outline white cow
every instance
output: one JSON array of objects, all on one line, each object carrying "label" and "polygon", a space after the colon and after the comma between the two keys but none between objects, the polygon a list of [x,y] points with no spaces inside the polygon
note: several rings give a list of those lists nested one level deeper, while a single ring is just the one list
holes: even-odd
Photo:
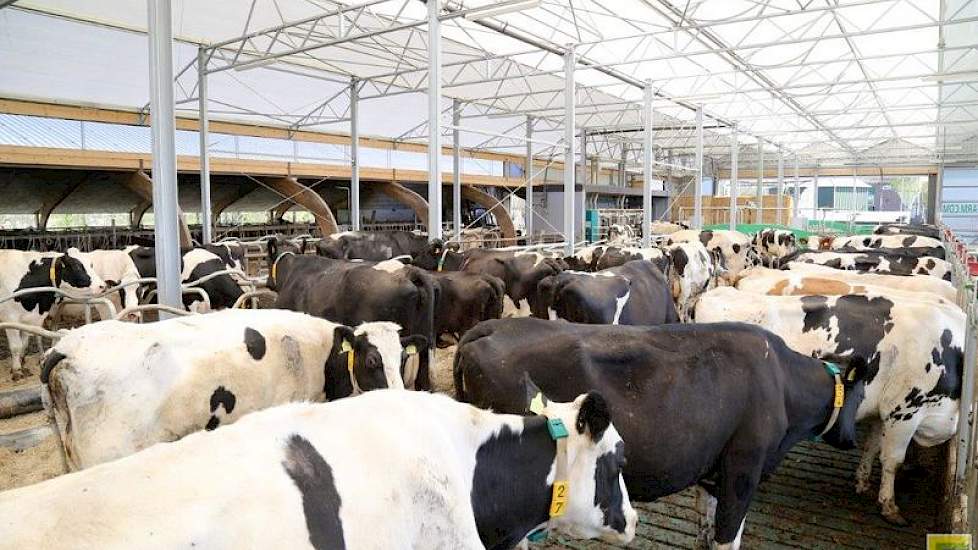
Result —
[{"label": "white cow", "polygon": [[[95,250],[85,253],[80,253],[79,257],[88,259],[91,263],[95,272],[105,283],[107,287],[111,287],[136,281],[140,278],[139,272],[131,256],[124,250]],[[138,284],[131,284],[118,293],[113,293],[106,297],[111,300],[117,312],[125,308],[138,305]],[[80,317],[84,315],[83,305],[71,303],[63,303],[58,310],[61,316]],[[95,304],[95,308],[102,320],[110,319],[109,310],[102,304]]]},{"label": "white cow", "polygon": [[[758,294],[777,295],[837,295],[854,294],[879,295],[902,300],[914,300],[938,304],[955,305],[953,293],[948,297],[936,292],[902,289],[897,286],[885,286],[867,281],[849,280],[835,277],[824,271],[784,271],[758,267],[754,267],[742,273],[736,287],[741,290]],[[906,277],[879,275],[867,275],[828,269],[832,271],[849,275],[853,277],[873,277],[895,279],[899,282],[905,280],[915,280],[934,281],[937,285],[946,283],[932,277]]]},{"label": "white cow", "polygon": [[404,388],[401,369],[403,346],[424,347],[420,337],[399,337],[397,324],[384,322],[366,323],[355,329],[296,312],[280,310],[226,310],[216,313],[176,318],[151,324],[137,324],[108,321],[74,329],[46,354],[41,378],[47,385],[46,401],[56,421],[71,469],[82,469],[138,451],[159,442],[175,440],[196,431],[234,422],[248,412],[292,401],[333,399],[377,388]]},{"label": "white cow", "polygon": [[[197,547],[213,550],[289,548],[352,549],[438,548],[464,550],[513,547],[533,530],[548,528],[574,537],[597,538],[624,545],[634,537],[637,520],[621,476],[624,447],[601,396],[591,393],[568,404],[548,403],[541,417],[498,415],[430,393],[383,390],[327,404],[294,403],[254,413],[231,426],[212,432],[199,432],[174,443],[159,445],[111,463],[0,494],[0,548],[147,550]],[[555,446],[546,420],[561,421],[568,436]],[[567,481],[556,499],[554,481]],[[563,513],[550,517],[551,506]]]},{"label": "white cow", "polygon": [[667,237],[665,242],[666,246],[683,242],[700,242],[711,252],[719,252],[723,259],[725,272],[722,277],[724,283],[732,285],[741,271],[757,263],[751,244],[751,240],[747,235],[737,231],[725,230],[698,230],[688,229],[673,233]]},{"label": "white cow", "polygon": [[965,316],[959,307],[912,300],[891,299],[881,296],[846,295],[840,296],[763,296],[729,288],[719,288],[703,295],[696,306],[696,322],[740,321],[758,325],[782,337],[789,347],[803,354],[830,359],[855,355],[867,359],[871,371],[877,371],[866,387],[865,398],[858,410],[857,419],[869,421],[873,427],[856,475],[858,492],[866,492],[875,458],[879,456],[883,471],[879,499],[884,517],[895,523],[905,524],[894,497],[895,473],[904,460],[907,447],[912,439],[922,446],[938,445],[950,439],[956,431],[962,380]]},{"label": "white cow", "polygon": [[[44,253],[12,250],[0,250],[0,299],[7,298],[16,291],[41,287],[54,287],[78,296],[88,296],[102,292],[106,288],[103,280],[98,276],[90,259],[85,257],[75,248],[71,248],[65,253],[48,252]],[[63,297],[50,292],[29,294],[0,303],[0,321],[21,323],[41,327],[55,304],[62,302]],[[22,362],[24,351],[31,337],[24,338],[18,330],[5,330],[11,357],[12,380],[18,380],[29,375]]]},{"label": "white cow", "polygon": [[710,252],[704,245],[697,241],[681,242],[666,247],[669,263],[667,271],[669,280],[679,319],[685,321],[689,320],[696,302],[703,293],[709,289],[717,286],[718,280],[725,272],[721,265],[720,252]]},{"label": "white cow", "polygon": [[877,235],[857,235],[838,237],[834,238],[831,245],[832,249],[853,248],[859,250],[869,250],[881,248],[886,249],[896,249],[905,248],[909,249],[922,248],[941,248],[943,244],[940,239],[917,235]]},{"label": "white cow", "polygon": [[907,291],[931,293],[953,302],[956,298],[957,291],[950,282],[942,279],[928,276],[899,276],[874,273],[863,273],[836,269],[826,266],[801,262],[790,262],[785,266],[792,272],[812,273],[822,278],[830,278],[856,284],[864,284],[880,286]]},{"label": "white cow", "polygon": [[944,260],[932,257],[916,257],[893,254],[884,254],[869,252],[841,252],[825,251],[823,252],[803,252],[789,257],[785,265],[789,267],[797,263],[806,263],[822,265],[836,269],[856,271],[862,273],[875,273],[887,275],[907,276],[914,275],[927,275],[949,281],[951,277],[951,271],[950,264]]}]

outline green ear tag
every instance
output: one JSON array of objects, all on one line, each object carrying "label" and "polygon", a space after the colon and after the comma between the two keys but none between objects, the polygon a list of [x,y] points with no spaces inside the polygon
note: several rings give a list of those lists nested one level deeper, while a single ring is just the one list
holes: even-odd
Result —
[{"label": "green ear tag", "polygon": [[548,428],[551,438],[555,440],[568,437],[568,432],[562,420],[558,418],[550,418],[548,421]]},{"label": "green ear tag", "polygon": [[531,542],[537,543],[542,542],[546,540],[549,532],[545,529],[540,529],[527,535],[526,539]]}]

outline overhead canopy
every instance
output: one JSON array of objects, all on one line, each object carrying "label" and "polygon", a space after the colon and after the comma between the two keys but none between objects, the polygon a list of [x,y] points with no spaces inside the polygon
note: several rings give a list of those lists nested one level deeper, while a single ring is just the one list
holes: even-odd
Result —
[{"label": "overhead canopy", "polygon": [[[490,133],[524,136],[526,116],[536,117],[537,138],[555,145],[560,139],[563,111],[563,50],[574,43],[579,57],[576,125],[592,133],[587,152],[610,162],[620,158],[624,146],[631,162],[637,163],[642,89],[647,80],[656,91],[655,144],[663,153],[688,154],[693,146],[693,108],[703,104],[707,118],[707,154],[723,163],[729,152],[729,134],[736,125],[747,159],[760,139],[772,160],[777,147],[809,164],[895,164],[978,160],[978,0],[827,0],[807,2],[736,0],[544,0],[537,8],[471,21],[458,15],[491,2],[443,0],[443,114],[448,121],[452,97],[466,101],[462,125]],[[425,4],[418,0],[308,0],[200,1],[173,0],[174,55],[179,108],[191,115],[196,108],[197,46],[218,46],[208,60],[211,117],[313,130],[347,131],[350,77],[362,78],[361,134],[425,142],[427,70]],[[128,0],[20,0],[0,14],[0,96],[141,110],[149,102],[145,3]],[[463,131],[463,146],[517,153],[524,149],[518,140]],[[537,151],[558,155],[557,148],[543,143]]]}]

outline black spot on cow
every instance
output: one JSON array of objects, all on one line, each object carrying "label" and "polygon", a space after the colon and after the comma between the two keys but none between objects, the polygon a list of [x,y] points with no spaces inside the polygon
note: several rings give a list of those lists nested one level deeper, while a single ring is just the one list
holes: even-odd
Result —
[{"label": "black spot on cow", "polygon": [[[69,257],[65,255],[57,258],[45,258],[33,261],[27,267],[27,272],[23,275],[14,291],[40,287],[59,286],[62,281],[72,283],[65,278],[65,271],[64,265]],[[17,297],[13,300],[21,305],[27,311],[34,311],[36,308],[38,313],[44,314],[51,310],[58,298],[54,293],[42,292]],[[71,261],[81,267],[82,274],[88,279],[80,262],[71,257]],[[54,269],[55,281],[51,281],[51,270],[52,262],[57,262]],[[90,280],[85,286],[90,284]]]},{"label": "black spot on cow", "polygon": [[837,344],[835,349],[852,350],[855,355],[866,358],[869,366],[866,384],[870,383],[878,372],[880,358],[877,351],[879,343],[894,326],[891,315],[893,302],[883,297],[870,298],[863,295],[844,295],[837,298],[834,305],[829,306],[827,296],[806,296],[801,299],[804,314],[803,332],[819,329],[831,330],[831,319],[836,318],[837,332],[834,340]]},{"label": "black spot on cow", "polygon": [[582,435],[589,431],[592,440],[596,442],[600,440],[606,430],[611,423],[611,415],[606,401],[599,393],[591,391],[587,394],[581,405],[576,421],[576,429]]},{"label": "black spot on cow", "polygon": [[706,247],[713,237],[713,231],[701,231],[699,235],[699,239],[701,243]]},{"label": "black spot on cow", "polygon": [[623,497],[618,478],[625,464],[624,443],[620,441],[616,444],[615,451],[603,454],[596,460],[595,479],[595,491],[594,504],[602,510],[605,525],[609,526],[619,532],[624,532],[626,525],[623,509]]},{"label": "black spot on cow", "polygon": [[739,254],[741,249],[741,245],[737,243],[736,243],[732,245],[732,249],[735,254]]},{"label": "black spot on cow", "polygon": [[675,248],[671,254],[673,267],[680,278],[684,275],[685,268],[689,261],[688,257],[684,250],[680,248]]},{"label": "black spot on cow", "polygon": [[905,247],[909,247],[913,245],[913,244],[916,240],[916,236],[909,236],[905,238],[904,238],[902,242],[902,246]]},{"label": "black spot on cow", "polygon": [[266,352],[266,341],[262,334],[255,330],[249,327],[245,327],[244,339],[246,347],[251,357],[257,361],[262,359]]},{"label": "black spot on cow", "polygon": [[842,269],[842,262],[841,258],[835,258],[825,262],[825,266],[837,269]]},{"label": "black spot on cow", "polygon": [[931,270],[935,268],[936,266],[936,261],[932,258],[928,258],[926,264],[926,269]]},{"label": "black spot on cow", "polygon": [[930,397],[949,397],[956,400],[961,398],[963,366],[963,354],[960,348],[952,345],[953,336],[949,328],[942,332],[940,349],[936,348],[932,349],[932,360],[935,365],[945,367],[935,386],[926,396]]},{"label": "black spot on cow", "polygon": [[212,415],[205,426],[205,431],[212,431],[217,428],[220,424],[220,420],[216,415]]},{"label": "black spot on cow", "polygon": [[524,417],[523,433],[516,433],[506,426],[483,443],[477,451],[471,493],[471,501],[475,519],[481,541],[488,550],[508,550],[514,547],[535,527],[547,521],[551,491],[546,481],[555,457],[556,445],[549,435],[544,416]]},{"label": "black spot on cow", "polygon": [[926,366],[925,364],[925,372],[929,373],[932,367],[932,366],[929,362]]},{"label": "black spot on cow", "polygon": [[214,413],[219,407],[223,407],[226,413],[228,414],[232,413],[236,403],[236,396],[231,392],[226,390],[224,386],[219,386],[212,394],[210,398],[210,412]]},{"label": "black spot on cow", "polygon": [[805,315],[803,322],[803,332],[807,332],[819,329],[830,330],[830,314],[827,307],[828,298],[826,296],[812,295],[810,296],[803,296],[801,300],[803,311]]},{"label": "black spot on cow", "polygon": [[346,548],[342,522],[339,516],[339,512],[342,501],[336,487],[331,467],[324,458],[308,440],[297,434],[293,434],[289,439],[285,449],[285,458],[282,463],[285,470],[301,493],[305,520],[309,535],[309,541],[314,550],[341,550]]}]

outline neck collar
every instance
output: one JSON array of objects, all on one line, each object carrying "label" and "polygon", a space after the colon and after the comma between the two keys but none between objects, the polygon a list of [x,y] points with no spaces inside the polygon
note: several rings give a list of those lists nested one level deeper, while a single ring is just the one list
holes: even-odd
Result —
[{"label": "neck collar", "polygon": [[832,413],[826,425],[816,438],[816,440],[820,440],[835,424],[839,416],[844,403],[845,391],[841,376],[839,367],[834,363],[823,360],[823,366],[828,374],[833,377],[835,381],[833,407]]},{"label": "neck collar", "polygon": [[277,283],[277,266],[280,260],[284,257],[288,255],[296,256],[296,253],[291,251],[284,251],[277,256],[272,265],[269,276],[273,283]]},{"label": "neck collar", "polygon": [[[568,432],[561,419],[547,417],[547,426],[550,436],[556,443],[555,460],[556,464],[549,511],[549,515],[551,519],[562,516],[566,511],[570,491],[568,475],[568,461],[567,444]],[[547,536],[547,523],[533,531],[525,538],[532,542],[539,542],[545,540]]]}]

